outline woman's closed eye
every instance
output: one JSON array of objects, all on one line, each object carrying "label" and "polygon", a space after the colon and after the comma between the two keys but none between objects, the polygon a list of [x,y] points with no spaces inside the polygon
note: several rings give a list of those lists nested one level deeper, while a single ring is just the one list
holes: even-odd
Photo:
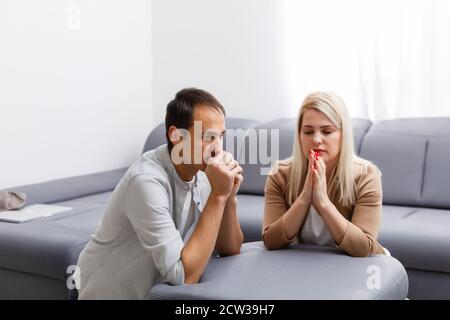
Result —
[{"label": "woman's closed eye", "polygon": [[[323,134],[328,135],[332,133],[333,133],[333,131],[327,130],[326,131],[322,131]],[[303,133],[306,135],[311,135],[315,133],[312,131],[307,131]]]}]

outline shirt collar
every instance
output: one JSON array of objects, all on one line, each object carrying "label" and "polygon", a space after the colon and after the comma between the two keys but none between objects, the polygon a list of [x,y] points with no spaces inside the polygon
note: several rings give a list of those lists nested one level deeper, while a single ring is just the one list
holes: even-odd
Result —
[{"label": "shirt collar", "polygon": [[198,178],[198,177],[197,173],[194,177],[193,180],[189,182],[185,182],[179,175],[175,168],[170,156],[170,153],[167,144],[164,145],[160,147],[159,147],[161,154],[162,164],[165,169],[178,185],[187,191],[191,190],[193,186],[196,186]]}]

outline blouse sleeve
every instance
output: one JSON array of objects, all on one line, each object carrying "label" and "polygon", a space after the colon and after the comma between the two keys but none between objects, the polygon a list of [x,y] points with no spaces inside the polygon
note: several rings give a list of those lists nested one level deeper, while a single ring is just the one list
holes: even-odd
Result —
[{"label": "blouse sleeve", "polygon": [[382,205],[382,188],[381,177],[376,168],[369,165],[367,173],[361,176],[356,186],[356,202],[354,208],[352,217],[348,224],[343,238],[338,247],[342,249],[351,256],[359,257],[363,257],[375,254],[382,254],[384,251],[377,241],[378,234],[381,221]]},{"label": "blouse sleeve", "polygon": [[277,249],[287,246],[294,239],[296,235],[288,239],[282,230],[284,230],[281,218],[288,209],[284,196],[285,192],[282,181],[281,183],[279,174],[272,174],[267,177],[265,188],[264,207],[264,214],[262,236],[265,247],[270,250]]}]

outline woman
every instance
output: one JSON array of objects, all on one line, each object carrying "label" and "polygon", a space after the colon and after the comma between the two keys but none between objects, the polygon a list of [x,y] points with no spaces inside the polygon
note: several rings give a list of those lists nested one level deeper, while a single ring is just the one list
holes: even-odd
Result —
[{"label": "woman", "polygon": [[341,248],[350,256],[363,257],[374,254],[387,254],[377,240],[381,217],[382,205],[382,194],[381,173],[375,165],[355,155],[354,151],[352,129],[349,116],[343,100],[335,94],[326,92],[315,92],[306,97],[299,112],[292,156],[286,160],[278,162],[268,177],[265,188],[265,205],[262,237],[265,245],[269,250],[282,248],[294,242],[334,246]]}]

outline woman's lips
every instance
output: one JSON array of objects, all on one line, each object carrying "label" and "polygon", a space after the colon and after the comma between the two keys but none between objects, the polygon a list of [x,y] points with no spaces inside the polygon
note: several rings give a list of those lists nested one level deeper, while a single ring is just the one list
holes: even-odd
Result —
[{"label": "woman's lips", "polygon": [[319,156],[321,155],[319,154],[326,152],[324,150],[318,149],[313,149],[314,153]]}]

